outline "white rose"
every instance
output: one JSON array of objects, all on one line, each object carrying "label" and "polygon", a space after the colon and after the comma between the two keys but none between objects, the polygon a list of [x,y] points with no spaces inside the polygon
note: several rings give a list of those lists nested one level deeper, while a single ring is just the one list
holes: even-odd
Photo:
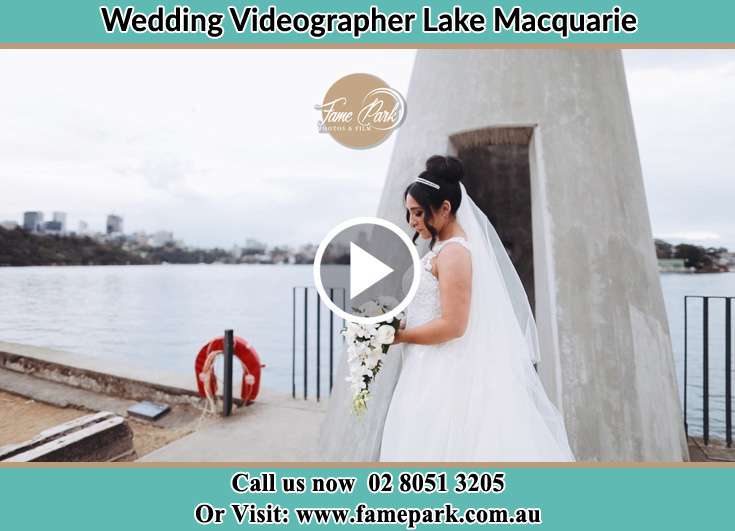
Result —
[{"label": "white rose", "polygon": [[370,349],[370,347],[369,342],[364,342],[364,341],[356,344],[356,348],[359,358],[364,360],[364,359],[367,355]]},{"label": "white rose", "polygon": [[371,349],[374,348],[381,348],[383,345],[378,335],[378,331],[377,328],[374,334],[368,342],[369,345]]},{"label": "white rose", "polygon": [[357,358],[358,356],[358,352],[356,348],[356,344],[351,344],[347,349],[348,362],[349,361],[350,361]]},{"label": "white rose", "polygon": [[365,342],[359,341],[361,342],[356,342],[349,346],[347,350],[348,360],[359,360],[363,358],[367,353],[369,346]]},{"label": "white rose", "polygon": [[380,361],[382,357],[382,349],[378,348],[370,350],[366,358],[365,363],[366,367],[371,370],[375,368]]},{"label": "white rose", "polygon": [[368,378],[372,378],[373,374],[372,375],[372,370],[365,365],[363,365],[360,370],[361,370],[361,377],[363,376],[367,376]]},{"label": "white rose", "polygon": [[368,317],[374,317],[382,314],[383,312],[380,307],[376,302],[372,301],[368,301],[360,306],[358,309],[359,312]]},{"label": "white rose", "polygon": [[358,374],[361,370],[362,362],[363,361],[359,358],[348,359],[349,369],[351,374],[354,375]]},{"label": "white rose", "polygon": [[346,336],[349,342],[354,342],[357,337],[367,337],[365,327],[357,323],[348,322],[346,328]]},{"label": "white rose", "polygon": [[386,324],[379,327],[377,331],[377,339],[380,343],[384,345],[388,345],[392,344],[395,338],[395,327]]}]

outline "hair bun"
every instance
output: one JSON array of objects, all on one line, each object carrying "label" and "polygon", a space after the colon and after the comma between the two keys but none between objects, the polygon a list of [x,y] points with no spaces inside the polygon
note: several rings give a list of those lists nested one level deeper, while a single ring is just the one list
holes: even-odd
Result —
[{"label": "hair bun", "polygon": [[462,162],[458,158],[451,156],[435,155],[426,160],[426,170],[432,177],[453,183],[458,183],[463,178],[464,174]]}]

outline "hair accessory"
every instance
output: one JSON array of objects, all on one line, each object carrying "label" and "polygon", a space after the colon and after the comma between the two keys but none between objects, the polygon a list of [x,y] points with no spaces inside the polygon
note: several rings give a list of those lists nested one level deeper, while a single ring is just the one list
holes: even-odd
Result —
[{"label": "hair accessory", "polygon": [[439,185],[433,182],[422,178],[420,177],[416,179],[416,182],[418,182],[426,185],[436,189],[440,189]]}]

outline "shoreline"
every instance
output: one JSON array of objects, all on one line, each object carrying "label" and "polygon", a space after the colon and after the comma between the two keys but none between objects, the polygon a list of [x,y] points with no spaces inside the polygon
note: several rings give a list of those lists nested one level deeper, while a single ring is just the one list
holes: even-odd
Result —
[{"label": "shoreline", "polygon": [[[155,380],[142,378],[139,373],[129,367],[106,359],[73,353],[67,351],[10,342],[0,341],[0,368],[40,379],[102,394],[132,400],[150,400],[183,405],[199,405],[203,399],[198,394],[194,375],[184,377],[181,373],[171,372],[157,372]],[[292,400],[290,394],[261,386],[256,402]],[[242,401],[234,396],[233,401],[238,405],[242,405]]]},{"label": "shoreline", "polygon": [[[168,375],[163,383],[130,378],[130,371],[116,365],[116,373],[99,371],[100,367],[110,369],[110,364],[102,364],[98,359],[57,350],[0,341],[0,373],[4,373],[5,385],[0,386],[0,392],[23,396],[52,408],[28,405],[27,410],[47,412],[67,407],[90,410],[109,409],[109,403],[114,403],[116,412],[128,418],[127,407],[137,400],[151,400],[170,404],[173,410],[158,421],[145,424],[155,431],[142,435],[144,443],[151,451],[139,456],[141,461],[232,461],[315,460],[318,456],[319,428],[327,407],[327,399],[320,402],[293,399],[291,395],[263,388],[255,401],[249,404],[235,408],[229,418],[218,414],[205,416],[201,413],[203,400],[196,394],[194,378]],[[157,429],[170,424],[179,431],[162,432]],[[15,407],[27,407],[17,400]],[[165,441],[153,435],[166,435]]]},{"label": "shoreline", "polygon": [[313,263],[294,264],[278,263],[236,263],[216,262],[208,263],[204,262],[196,263],[174,263],[164,262],[153,264],[78,264],[74,265],[58,264],[36,265],[16,265],[0,264],[0,269],[18,269],[41,268],[90,268],[101,267],[105,268],[126,267],[137,268],[156,267],[198,266],[226,266],[230,267],[237,266],[260,267],[303,267],[305,266],[312,267]]},{"label": "shoreline", "polygon": [[101,388],[107,385],[118,385],[123,388],[137,386],[174,395],[191,396],[195,394],[196,388],[192,377],[184,379],[182,374],[163,372],[157,373],[155,381],[141,377],[140,373],[129,366],[118,361],[55,349],[11,342],[0,341],[0,367],[24,374],[30,374],[46,380],[55,381],[76,387],[88,388],[84,385]]}]

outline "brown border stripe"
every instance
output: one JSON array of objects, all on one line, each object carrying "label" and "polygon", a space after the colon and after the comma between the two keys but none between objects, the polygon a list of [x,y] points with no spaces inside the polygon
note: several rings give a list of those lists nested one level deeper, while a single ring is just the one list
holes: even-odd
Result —
[{"label": "brown border stripe", "polygon": [[275,469],[294,468],[309,468],[342,469],[348,468],[369,469],[404,467],[421,468],[491,468],[500,469],[523,468],[735,468],[735,462],[596,462],[548,463],[490,462],[316,462],[290,462],[286,461],[272,462],[172,462],[152,463],[130,462],[116,463],[0,463],[0,469],[5,468],[213,468],[271,468]]},{"label": "brown border stripe", "polygon": [[[420,49],[547,49],[551,48],[630,49],[735,49],[735,43],[568,43],[564,44],[554,43],[517,44],[485,43],[480,44],[424,43],[306,43],[302,44],[282,43],[128,43],[0,43],[0,49]],[[591,462],[557,463],[459,462],[394,462],[388,463],[374,462],[166,462],[162,463],[0,463],[0,469],[5,468],[243,468],[325,468],[329,469],[348,468],[388,468],[392,467],[441,468],[471,467],[477,468],[735,468],[735,462],[647,462]]]},{"label": "brown border stripe", "polygon": [[520,49],[579,48],[598,49],[602,48],[617,49],[735,49],[735,42],[731,43],[516,43],[470,43],[466,44],[450,43],[304,43],[300,44],[290,43],[0,43],[0,49]]}]

